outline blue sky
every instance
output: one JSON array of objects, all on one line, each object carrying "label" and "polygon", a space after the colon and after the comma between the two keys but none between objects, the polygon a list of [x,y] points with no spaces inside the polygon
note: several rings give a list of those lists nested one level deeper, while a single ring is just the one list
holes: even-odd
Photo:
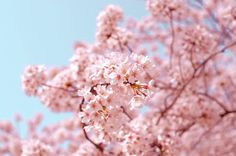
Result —
[{"label": "blue sky", "polygon": [[48,66],[57,66],[66,65],[73,52],[73,44],[77,41],[85,41],[91,43],[93,43],[96,26],[96,17],[100,10],[102,10],[107,4],[116,4],[122,7],[127,17],[134,17],[138,19],[142,17],[146,13],[145,8],[145,0],[0,0],[0,55],[1,53],[0,68],[1,72],[0,77],[0,119],[12,119],[12,118],[16,112],[22,114],[24,118],[30,118],[37,112],[43,112],[47,122],[53,122],[65,117],[65,114],[54,114],[49,111],[40,103],[38,99],[25,96],[21,88],[20,77],[25,66],[29,64],[44,64]]}]

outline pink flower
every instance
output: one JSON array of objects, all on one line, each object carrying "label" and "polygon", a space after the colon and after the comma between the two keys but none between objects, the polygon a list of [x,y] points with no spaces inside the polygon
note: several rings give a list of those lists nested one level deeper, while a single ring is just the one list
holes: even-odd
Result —
[{"label": "pink flower", "polygon": [[43,156],[41,155],[50,156],[52,153],[52,149],[47,145],[43,143],[38,140],[28,140],[23,143],[22,152],[22,156]]},{"label": "pink flower", "polygon": [[[236,57],[234,53],[236,45],[236,29],[235,0],[209,0],[205,1],[199,0],[146,0],[147,8],[150,14],[138,20],[123,18],[123,13],[120,7],[112,5],[107,6],[97,17],[97,27],[95,43],[89,44],[80,41],[74,46],[75,51],[67,66],[48,68],[36,65],[26,67],[22,76],[22,85],[26,95],[35,96],[40,99],[42,103],[55,113],[68,112],[74,117],[62,120],[56,123],[38,127],[43,119],[42,115],[38,114],[28,121],[27,128],[28,132],[26,137],[22,138],[16,125],[8,121],[0,121],[0,155],[40,156],[44,155],[101,156],[182,156],[188,155],[193,156],[209,156],[236,155],[235,127],[236,101]],[[16,116],[17,125],[21,117]]]},{"label": "pink flower", "polygon": [[42,83],[46,80],[45,73],[45,67],[43,66],[38,66],[34,65],[36,66],[27,66],[24,71],[23,75],[21,79],[22,83],[22,87],[26,94],[30,96],[36,95],[38,91],[38,87],[42,85]]}]

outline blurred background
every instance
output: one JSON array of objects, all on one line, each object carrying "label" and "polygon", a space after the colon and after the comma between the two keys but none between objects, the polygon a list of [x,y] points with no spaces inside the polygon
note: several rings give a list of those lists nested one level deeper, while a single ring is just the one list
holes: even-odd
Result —
[{"label": "blurred background", "polygon": [[53,123],[69,115],[66,113],[55,114],[51,112],[40,103],[38,99],[25,96],[21,88],[20,77],[24,67],[30,64],[44,64],[47,66],[58,66],[67,65],[70,58],[73,52],[73,46],[76,41],[84,41],[89,43],[93,43],[95,37],[96,23],[96,17],[101,10],[108,4],[114,4],[120,6],[124,11],[126,17],[132,17],[136,19],[142,18],[146,14],[145,5],[145,0],[62,0],[40,0],[36,1],[28,0],[0,0],[0,55],[1,58],[0,63],[0,99],[0,120],[4,120],[6,119],[13,120],[14,114],[17,113],[22,114],[24,119],[28,119],[38,112],[42,112],[46,123]]}]

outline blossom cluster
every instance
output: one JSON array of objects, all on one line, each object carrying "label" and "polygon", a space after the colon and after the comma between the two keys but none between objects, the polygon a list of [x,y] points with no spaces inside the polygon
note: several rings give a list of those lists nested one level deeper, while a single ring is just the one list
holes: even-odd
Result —
[{"label": "blossom cluster", "polygon": [[[117,6],[109,5],[97,16],[97,25],[96,40],[92,45],[80,42],[75,46],[75,51],[67,66],[48,68],[42,65],[32,65],[25,68],[22,77],[22,87],[26,95],[38,98],[47,108],[56,113],[63,112],[71,112],[71,118],[63,120],[53,125],[49,125],[39,130],[37,128],[43,117],[39,114],[28,122],[28,132],[26,138],[22,138],[17,130],[15,125],[8,121],[0,121],[0,154],[7,154],[15,156],[52,156],[56,155],[63,156],[67,155],[78,156],[207,156],[236,156],[236,130],[236,107],[235,103],[236,97],[236,47],[235,24],[236,20],[235,9],[236,4],[234,0],[224,0],[220,1],[210,0],[206,1],[198,0],[194,1],[186,0],[147,0],[146,4],[149,15],[139,20],[125,19],[122,10]],[[21,116],[16,116],[16,123],[21,122]]]},{"label": "blossom cluster", "polygon": [[126,29],[123,28],[118,26],[118,21],[122,20],[123,14],[122,9],[118,7],[113,5],[110,5],[107,7],[98,15],[97,20],[97,27],[96,38],[97,42],[95,46],[100,49],[102,49],[106,51],[108,50],[117,51],[123,52],[129,50],[128,44],[133,41],[132,40],[132,33]]}]

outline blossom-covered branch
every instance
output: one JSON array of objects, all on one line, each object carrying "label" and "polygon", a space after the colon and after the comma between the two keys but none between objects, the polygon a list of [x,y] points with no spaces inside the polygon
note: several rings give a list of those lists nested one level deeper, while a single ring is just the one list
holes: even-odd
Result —
[{"label": "blossom-covered branch", "polygon": [[[146,0],[146,4],[149,14],[139,20],[125,18],[120,7],[112,5],[107,6],[97,17],[97,29],[94,43],[88,44],[79,41],[75,47],[75,51],[67,66],[61,67],[46,67],[42,65],[31,65],[26,67],[22,76],[22,87],[26,95],[37,97],[49,109],[54,112],[71,112],[73,117],[50,126],[46,126],[39,133],[36,129],[43,117],[39,115],[29,121],[27,138],[23,139],[18,133],[14,125],[7,121],[0,121],[0,140],[3,142],[0,147],[0,154],[31,156],[54,155],[92,156],[209,156],[236,155],[235,125],[236,113],[236,52],[236,0],[224,0],[220,1],[212,0],[203,1],[199,0],[194,1],[188,0]],[[21,120],[18,115],[17,121]]]}]

